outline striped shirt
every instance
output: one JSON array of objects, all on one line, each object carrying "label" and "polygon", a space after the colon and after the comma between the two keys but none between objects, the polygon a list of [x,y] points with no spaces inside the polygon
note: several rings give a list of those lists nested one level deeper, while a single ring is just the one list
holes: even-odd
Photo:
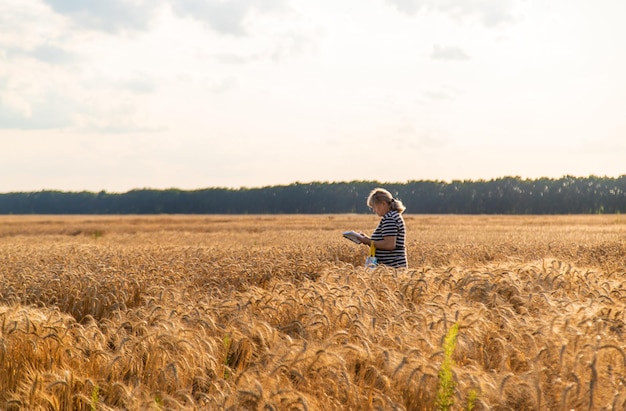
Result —
[{"label": "striped shirt", "polygon": [[391,210],[382,217],[378,225],[370,238],[375,241],[383,240],[385,236],[396,236],[396,247],[392,250],[384,250],[376,249],[376,256],[379,264],[382,264],[393,267],[407,267],[407,260],[405,244],[405,224],[401,214],[397,211]]}]

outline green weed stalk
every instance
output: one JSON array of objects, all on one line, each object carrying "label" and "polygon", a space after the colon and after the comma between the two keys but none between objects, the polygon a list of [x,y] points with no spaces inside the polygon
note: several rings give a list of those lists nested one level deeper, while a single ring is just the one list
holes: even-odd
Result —
[{"label": "green weed stalk", "polygon": [[92,411],[96,411],[99,401],[99,385],[94,385],[91,392],[90,410]]},{"label": "green weed stalk", "polygon": [[438,373],[439,381],[436,402],[436,409],[442,411],[450,411],[454,405],[455,383],[452,368],[454,365],[454,361],[452,357],[456,345],[459,326],[456,322],[448,331],[443,341],[444,358]]}]

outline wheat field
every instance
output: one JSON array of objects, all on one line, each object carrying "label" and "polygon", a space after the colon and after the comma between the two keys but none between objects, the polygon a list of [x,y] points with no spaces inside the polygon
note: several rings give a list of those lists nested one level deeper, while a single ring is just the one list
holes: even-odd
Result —
[{"label": "wheat field", "polygon": [[626,410],[626,217],[619,215],[571,216],[431,216],[406,214],[409,269],[363,268],[367,248],[341,238],[342,230],[372,231],[379,220],[375,215],[250,216],[0,216],[0,410],[586,410]]}]

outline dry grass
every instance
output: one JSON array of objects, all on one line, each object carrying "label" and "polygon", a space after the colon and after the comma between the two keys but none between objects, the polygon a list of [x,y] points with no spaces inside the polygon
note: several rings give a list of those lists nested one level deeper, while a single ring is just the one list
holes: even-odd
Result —
[{"label": "dry grass", "polygon": [[71,216],[0,216],[0,409],[13,410],[202,410],[206,409],[295,410],[432,410],[437,400],[438,376],[444,357],[443,339],[454,324],[459,324],[452,369],[454,409],[495,410],[623,410],[626,406],[626,309],[626,216],[407,216],[410,270],[377,269],[371,272],[361,267],[366,250],[341,238],[340,233],[348,228],[370,232],[377,222],[376,216],[327,215],[323,216]]}]

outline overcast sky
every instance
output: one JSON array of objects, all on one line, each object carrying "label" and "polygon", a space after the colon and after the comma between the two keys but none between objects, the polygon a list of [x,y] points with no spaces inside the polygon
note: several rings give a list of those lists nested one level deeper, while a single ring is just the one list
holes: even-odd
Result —
[{"label": "overcast sky", "polygon": [[615,177],[626,173],[626,2],[619,0],[198,0],[1,0],[0,15],[0,192],[52,189],[123,192],[135,188],[254,187],[315,181],[377,180],[382,181],[491,179],[510,175],[525,178],[598,175]]}]

